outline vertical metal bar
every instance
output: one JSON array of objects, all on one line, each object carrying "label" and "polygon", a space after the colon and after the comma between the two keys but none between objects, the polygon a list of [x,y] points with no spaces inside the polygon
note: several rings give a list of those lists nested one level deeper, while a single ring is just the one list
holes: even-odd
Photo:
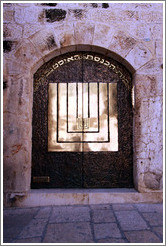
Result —
[{"label": "vertical metal bar", "polygon": [[97,82],[97,98],[98,112],[98,130],[100,133],[100,111],[98,110],[100,109],[99,105],[100,107],[99,102],[99,82]]},{"label": "vertical metal bar", "polygon": [[90,95],[89,82],[88,83],[88,118],[90,118]]},{"label": "vertical metal bar", "polygon": [[59,82],[57,82],[57,144],[58,142],[58,131],[59,125],[58,127],[59,121],[58,123],[59,115]]},{"label": "vertical metal bar", "polygon": [[67,133],[68,131],[68,80],[67,83],[67,98],[66,102],[67,112]]},{"label": "vertical metal bar", "polygon": [[107,111],[108,115],[108,140],[110,143],[110,132],[109,119],[109,84],[107,81],[107,101],[108,113]]},{"label": "vertical metal bar", "polygon": [[76,84],[76,118],[78,118],[78,81]]}]

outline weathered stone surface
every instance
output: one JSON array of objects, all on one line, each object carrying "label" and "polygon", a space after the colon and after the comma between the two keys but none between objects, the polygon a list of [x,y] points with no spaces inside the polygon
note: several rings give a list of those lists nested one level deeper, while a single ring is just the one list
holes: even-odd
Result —
[{"label": "weathered stone surface", "polygon": [[162,238],[163,236],[163,227],[159,226],[155,226],[154,228],[153,226],[153,230],[156,234],[157,233],[158,236]]},{"label": "weathered stone surface", "polygon": [[145,21],[147,23],[162,23],[163,17],[163,15],[161,11],[156,11],[152,10],[154,11],[141,11],[139,18],[140,16],[140,20]]},{"label": "weathered stone surface", "polygon": [[99,224],[94,224],[94,230],[95,238],[98,239],[106,238],[107,237],[122,238],[122,236],[119,229],[118,228],[116,224],[117,223],[101,223]]},{"label": "weathered stone surface", "polygon": [[51,211],[51,207],[43,207],[45,208],[40,208],[40,209],[36,215],[35,218],[40,219],[48,219],[50,215]]},{"label": "weathered stone surface", "polygon": [[56,22],[57,21],[61,21],[65,19],[66,17],[66,10],[60,9],[46,9],[45,12],[46,21],[50,23]]},{"label": "weathered stone surface", "polygon": [[117,53],[123,57],[125,57],[126,54],[131,50],[132,50],[135,45],[137,41],[133,38],[125,33],[124,31],[121,31],[115,34],[114,35],[112,39],[111,43],[109,47],[109,49]]},{"label": "weathered stone surface", "polygon": [[74,23],[74,30],[75,40],[76,44],[92,44],[93,37],[94,33],[94,24],[88,23],[89,24],[85,23],[87,24],[76,22],[78,23]]},{"label": "weathered stone surface", "polygon": [[84,222],[76,222],[78,223],[54,224],[50,224],[48,225],[44,239],[44,243],[87,243],[93,242],[92,237],[90,225],[90,223]]},{"label": "weathered stone surface", "polygon": [[[95,26],[93,41],[93,44],[96,45],[103,47],[108,48],[109,45],[111,41],[111,39],[115,31],[114,28],[111,28],[107,25],[96,23]],[[109,36],[109,39],[107,39],[107,36]]]},{"label": "weathered stone surface", "polygon": [[14,18],[15,18],[16,23],[22,24],[27,23],[32,23],[37,22],[38,18],[38,12],[36,8],[29,6],[31,7],[25,8],[23,8],[19,7],[15,8]]},{"label": "weathered stone surface", "polygon": [[149,229],[148,225],[146,223],[143,219],[139,214],[138,212],[134,211],[127,211],[129,212],[123,211],[115,211],[115,213],[122,229],[125,231],[142,230]]},{"label": "weathered stone surface", "polygon": [[68,17],[67,19],[69,22],[75,20],[73,19],[78,20],[82,20],[87,18],[87,10],[82,9],[78,8],[74,9],[69,9],[68,13]]},{"label": "weathered stone surface", "polygon": [[143,64],[145,65],[139,68],[141,69],[138,69],[137,73],[140,74],[147,74],[145,75],[149,74],[151,75],[162,74],[163,72],[163,60],[160,58],[156,59],[153,59],[148,62],[146,63],[148,64]]},{"label": "weathered stone surface", "polygon": [[162,213],[155,213],[150,212],[146,213],[143,213],[143,216],[146,221],[151,225],[149,226],[162,226],[163,224],[163,218],[161,214]]},{"label": "weathered stone surface", "polygon": [[151,52],[144,46],[141,44],[139,44],[130,51],[125,58],[136,70],[143,66],[146,63],[151,60],[152,56]]},{"label": "weathered stone surface", "polygon": [[42,238],[40,237],[33,237],[35,238],[31,237],[33,238],[29,237],[31,238],[26,238],[14,240],[13,239],[12,243],[41,243],[42,242]]},{"label": "weathered stone surface", "polygon": [[162,203],[160,204],[136,204],[135,207],[141,212],[153,212],[162,213],[163,211],[163,205]]},{"label": "weathered stone surface", "polygon": [[23,38],[27,38],[31,36],[39,31],[44,27],[38,23],[39,24],[25,24],[24,27],[23,34]]},{"label": "weathered stone surface", "polygon": [[58,46],[56,42],[56,41],[53,30],[50,28],[49,28],[45,31],[41,31],[36,33],[30,37],[30,39],[33,44],[36,48],[40,50],[41,53],[45,55],[49,53],[52,49],[56,49]]},{"label": "weathered stone surface", "polygon": [[5,24],[3,28],[3,37],[8,40],[8,39],[12,40],[16,40],[22,38],[22,27],[18,25],[14,24]]},{"label": "weathered stone surface", "polygon": [[119,238],[121,239],[117,238],[104,238],[106,239],[101,239],[97,240],[97,243],[126,243],[126,240]]},{"label": "weathered stone surface", "polygon": [[152,172],[148,172],[144,174],[144,182],[147,188],[154,190],[156,190],[160,188],[160,186],[161,174],[151,173]]},{"label": "weathered stone surface", "polygon": [[64,206],[62,207],[56,207],[54,208],[50,218],[50,221],[48,222],[52,223],[67,222],[90,221],[90,217],[89,208],[87,207],[83,207],[79,206],[77,207],[67,206],[69,207]]},{"label": "weathered stone surface", "polygon": [[33,238],[34,237],[38,237],[42,236],[44,230],[46,225],[47,221],[46,219],[33,219],[22,231],[19,236],[20,239],[31,237]]},{"label": "weathered stone surface", "polygon": [[161,40],[157,40],[155,44],[156,48],[156,56],[158,57],[162,57],[163,55],[163,41]]},{"label": "weathered stone surface", "polygon": [[134,209],[134,206],[131,204],[113,204],[112,206],[114,211],[119,211],[117,210],[125,211],[129,211]]},{"label": "weathered stone surface", "polygon": [[29,223],[32,219],[37,210],[36,207],[34,210],[34,208],[32,209],[15,209],[8,211],[7,209],[4,213],[3,221],[4,231],[3,230],[4,235],[3,236],[10,239],[10,238],[14,238],[18,236],[22,229],[24,227],[29,224]]},{"label": "weathered stone surface", "polygon": [[93,210],[92,212],[92,216],[94,223],[109,222],[115,222],[115,218],[113,212],[110,210]]},{"label": "weathered stone surface", "polygon": [[14,21],[14,10],[9,10],[4,8],[3,15],[3,19],[4,23],[10,23]]},{"label": "weathered stone surface", "polygon": [[161,78],[158,77],[160,76],[152,75],[147,75],[139,74],[135,76],[136,85],[135,86],[135,91],[137,99],[137,100],[145,98],[152,96],[162,95],[163,90],[163,86]]},{"label": "weathered stone surface", "polygon": [[[54,32],[56,36],[56,38],[58,41],[61,47],[70,46],[70,45],[74,45],[75,41],[74,32],[73,23],[69,24],[63,24],[59,26],[54,29]],[[63,31],[66,30],[65,32]]]},{"label": "weathered stone surface", "polygon": [[125,232],[125,235],[129,242],[132,243],[161,243],[161,241],[153,232],[147,231],[134,231],[132,232]]}]

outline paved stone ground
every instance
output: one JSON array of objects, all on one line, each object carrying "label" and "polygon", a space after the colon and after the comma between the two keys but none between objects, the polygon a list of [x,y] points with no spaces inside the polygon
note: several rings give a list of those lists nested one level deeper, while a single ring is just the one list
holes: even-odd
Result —
[{"label": "paved stone ground", "polygon": [[3,229],[4,235],[4,243],[163,243],[163,217],[162,204],[103,204],[101,205],[86,205],[64,206],[53,206],[29,208],[14,208],[4,209],[4,225]]}]

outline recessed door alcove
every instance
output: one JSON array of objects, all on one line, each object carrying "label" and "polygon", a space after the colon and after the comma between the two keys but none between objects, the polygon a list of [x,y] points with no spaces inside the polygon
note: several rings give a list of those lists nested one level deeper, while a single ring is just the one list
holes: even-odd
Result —
[{"label": "recessed door alcove", "polygon": [[131,75],[125,67],[113,59],[97,53],[78,51],[64,54],[51,60],[38,69],[34,76],[33,112],[32,133],[32,169],[31,188],[128,188],[133,187],[133,136],[132,98],[131,95],[132,88]]}]

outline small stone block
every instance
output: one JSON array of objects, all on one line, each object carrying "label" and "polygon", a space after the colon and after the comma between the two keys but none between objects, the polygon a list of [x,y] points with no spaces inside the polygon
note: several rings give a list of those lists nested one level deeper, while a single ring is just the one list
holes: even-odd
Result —
[{"label": "small stone block", "polygon": [[96,239],[102,239],[108,237],[121,238],[122,236],[118,228],[116,223],[104,223],[100,224],[94,224],[94,231]]},{"label": "small stone block", "polygon": [[90,223],[83,222],[80,222],[76,223],[71,223],[53,224],[49,224],[47,228],[46,234],[43,242],[46,243],[88,243],[93,242],[92,237],[90,225]]},{"label": "small stone block", "polygon": [[133,231],[131,232],[125,232],[125,235],[126,237],[130,243],[161,243],[160,239],[152,232],[150,231]]}]

